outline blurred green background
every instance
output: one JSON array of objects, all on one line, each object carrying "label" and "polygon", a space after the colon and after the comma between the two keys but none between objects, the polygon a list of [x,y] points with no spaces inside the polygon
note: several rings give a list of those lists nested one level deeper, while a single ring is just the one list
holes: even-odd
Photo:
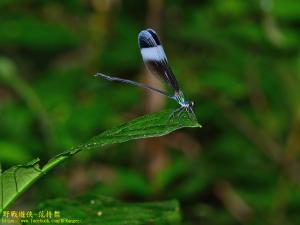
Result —
[{"label": "blurred green background", "polygon": [[97,71],[163,87],[160,82],[146,74],[137,43],[138,32],[148,27],[156,29],[163,43],[171,66],[186,96],[195,101],[195,112],[203,128],[181,130],[160,138],[135,141],[109,147],[104,151],[83,152],[56,169],[33,186],[15,206],[28,209],[47,199],[61,197],[71,197],[86,193],[105,195],[127,201],[146,201],[178,199],[181,205],[184,224],[300,224],[300,91],[300,55],[299,49],[300,3],[295,0],[226,0],[197,1],[169,0],[128,1],[116,0],[43,0],[0,0],[0,159],[3,169],[40,157],[44,163],[55,155],[85,141],[103,131],[150,112],[177,107],[176,103],[155,94],[132,87],[98,79],[93,76]]}]

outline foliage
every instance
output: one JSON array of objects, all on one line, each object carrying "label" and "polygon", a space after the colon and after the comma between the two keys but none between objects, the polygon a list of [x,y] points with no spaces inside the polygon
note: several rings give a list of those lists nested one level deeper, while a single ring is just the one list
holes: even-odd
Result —
[{"label": "foliage", "polygon": [[[82,224],[124,225],[126,224],[139,225],[145,224],[162,225],[173,225],[180,224],[180,217],[179,204],[175,201],[171,201],[148,203],[123,203],[110,198],[98,196],[86,196],[76,199],[56,199],[47,201],[41,204],[36,210],[40,212],[45,212],[49,211],[51,212],[60,211],[60,219],[66,218],[66,219],[78,221]],[[70,224],[66,222],[60,224]]]},{"label": "foliage", "polygon": [[50,170],[62,162],[81,151],[85,150],[96,149],[105,145],[125,142],[129,140],[161,136],[183,127],[201,127],[195,119],[196,118],[190,119],[186,112],[181,118],[169,118],[173,111],[166,111],[141,117],[116,128],[108,130],[90,140],[86,143],[60,154],[49,160],[50,161],[41,168],[38,163],[40,159],[36,159],[26,164],[15,166],[7,170],[0,174],[1,181],[0,190],[0,201],[1,203],[0,214],[11,204],[27,189],[38,179],[46,174]]},{"label": "foliage", "polygon": [[107,1],[69,1],[1,0],[0,8],[0,161],[4,170],[18,164],[23,164],[39,156],[43,164],[53,156],[84,142],[96,134],[136,117],[163,108],[175,108],[175,103],[135,88],[93,78],[93,74],[100,72],[152,84],[152,79],[140,71],[143,65],[137,44],[137,32],[149,26],[155,28],[162,39],[169,62],[186,96],[195,101],[195,113],[204,128],[179,131],[160,138],[135,141],[107,147],[111,151],[83,151],[42,179],[12,207],[33,208],[47,199],[65,197],[91,192],[97,196],[107,195],[125,201],[138,201],[179,199],[185,224],[300,224],[299,158],[300,90],[299,25],[300,15],[297,1],[263,0],[252,1],[222,0],[202,1],[184,0],[130,1],[115,0]]}]

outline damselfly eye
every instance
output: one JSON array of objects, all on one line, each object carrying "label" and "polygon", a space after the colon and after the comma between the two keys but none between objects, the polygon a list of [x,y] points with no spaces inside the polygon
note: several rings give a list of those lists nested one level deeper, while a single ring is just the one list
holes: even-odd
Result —
[{"label": "damselfly eye", "polygon": [[190,107],[193,107],[194,105],[194,101],[191,101],[190,103]]}]

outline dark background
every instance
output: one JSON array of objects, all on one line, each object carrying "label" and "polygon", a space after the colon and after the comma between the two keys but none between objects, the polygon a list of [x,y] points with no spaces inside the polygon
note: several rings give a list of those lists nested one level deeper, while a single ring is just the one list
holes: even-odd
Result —
[{"label": "dark background", "polygon": [[118,0],[46,0],[42,1],[26,0],[0,0],[0,159],[3,169],[40,157],[43,163],[57,154],[85,141],[103,131],[145,114],[163,109],[177,107],[176,103],[156,94],[129,86],[98,79],[93,76],[97,71],[150,84],[163,89],[163,84],[145,72],[137,42],[137,35],[143,28],[152,27],[157,31],[163,43],[171,66],[186,96],[195,101],[195,111],[203,129],[182,129],[164,137],[136,141],[107,147],[103,150],[83,152],[54,170],[33,186],[15,206],[30,209],[47,199],[61,197],[72,197],[87,193],[105,195],[130,202],[178,199],[181,205],[184,224],[300,224],[300,174],[299,170],[300,140],[300,116],[299,99],[300,59],[299,48],[300,6],[297,0],[250,0],[246,1],[230,0],[195,1],[171,0],[126,1]]}]

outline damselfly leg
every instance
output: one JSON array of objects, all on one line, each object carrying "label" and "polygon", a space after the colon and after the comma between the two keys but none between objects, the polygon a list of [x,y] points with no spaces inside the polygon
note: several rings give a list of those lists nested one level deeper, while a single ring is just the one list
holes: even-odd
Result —
[{"label": "damselfly leg", "polygon": [[170,120],[173,120],[177,118],[181,118],[180,117],[185,110],[188,114],[188,117],[192,120],[196,118],[196,117],[192,109],[193,108],[187,107],[180,107],[176,109],[171,113],[171,115],[169,117]]},{"label": "damselfly leg", "polygon": [[196,116],[192,108],[191,107],[187,107],[189,108],[186,108],[186,110],[188,113],[189,117],[191,120],[196,119]]},{"label": "damselfly leg", "polygon": [[176,109],[171,113],[171,115],[169,117],[170,120],[175,120],[176,116],[177,118],[176,114],[177,114],[179,118],[179,115],[183,112],[184,108],[185,107],[180,107]]}]

